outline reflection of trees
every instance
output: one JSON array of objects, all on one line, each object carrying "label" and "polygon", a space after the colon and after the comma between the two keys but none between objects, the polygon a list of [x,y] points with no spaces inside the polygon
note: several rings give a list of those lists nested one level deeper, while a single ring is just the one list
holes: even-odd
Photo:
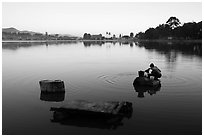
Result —
[{"label": "reflection of trees", "polygon": [[123,45],[127,45],[131,44],[127,41],[126,41],[119,42]]},{"label": "reflection of trees", "polygon": [[120,40],[119,45],[130,45],[130,47],[133,47],[133,42],[131,41],[121,41]]},{"label": "reflection of trees", "polygon": [[25,47],[26,49],[26,47],[37,46],[43,45],[43,43],[39,42],[35,43],[27,42],[3,42],[2,44],[2,48],[5,49],[16,50],[21,47]]},{"label": "reflection of trees", "polygon": [[173,69],[175,65],[177,60],[178,54],[182,54],[188,56],[195,56],[202,57],[202,43],[195,43],[191,42],[185,43],[181,43],[177,42],[177,43],[170,42],[164,43],[166,42],[138,42],[140,43],[136,46],[143,47],[148,50],[154,50],[159,53],[165,56],[166,57],[167,65],[168,63],[168,68]]},{"label": "reflection of trees", "polygon": [[19,48],[23,47],[23,48],[35,46],[40,46],[47,45],[45,46],[54,45],[69,44],[75,44],[78,42],[76,41],[49,41],[45,42],[41,41],[42,42],[38,41],[40,42],[2,42],[2,48],[4,49],[17,50]]},{"label": "reflection of trees", "polygon": [[177,57],[177,53],[173,51],[168,52],[166,53],[166,57],[168,62],[176,62]]},{"label": "reflection of trees", "polygon": [[[176,57],[177,52],[178,53],[181,53],[185,55],[191,56],[195,55],[201,57],[202,57],[202,43],[190,43],[192,42],[184,43],[178,43],[180,42],[174,43],[157,42],[140,42],[139,45],[140,47],[144,47],[148,50],[153,50],[153,49],[160,53],[160,54],[164,54],[169,56],[170,57]],[[171,59],[169,60],[173,60],[175,59]]]},{"label": "reflection of trees", "polygon": [[68,44],[77,44],[79,42],[77,41],[47,41],[46,43],[49,45],[55,45]]},{"label": "reflection of trees", "polygon": [[83,41],[83,43],[85,47],[94,46],[101,46],[106,42],[100,41]]}]

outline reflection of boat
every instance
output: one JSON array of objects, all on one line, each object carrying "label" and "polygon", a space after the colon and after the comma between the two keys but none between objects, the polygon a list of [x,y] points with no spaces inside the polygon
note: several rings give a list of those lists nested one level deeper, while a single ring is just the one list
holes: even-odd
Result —
[{"label": "reflection of boat", "polygon": [[57,102],[64,101],[65,95],[65,93],[47,93],[41,92],[40,96],[40,100],[53,102]]},{"label": "reflection of boat", "polygon": [[151,95],[156,94],[156,92],[160,91],[161,87],[161,84],[160,84],[156,86],[145,86],[137,85],[133,84],[135,91],[138,92],[138,97],[143,98],[144,97],[144,93],[146,92],[150,94]]},{"label": "reflection of boat", "polygon": [[85,101],[79,100],[81,101],[69,101],[67,105],[63,107],[57,108],[55,108],[51,107],[50,111],[54,111],[53,116],[52,122],[58,122],[62,124],[69,125],[84,127],[101,128],[114,129],[120,125],[123,125],[122,121],[125,117],[130,118],[132,113],[132,103],[126,102],[100,102],[98,103]]},{"label": "reflection of boat", "polygon": [[106,129],[115,129],[119,126],[121,126],[123,125],[122,121],[124,118],[123,116],[119,116],[99,117],[94,116],[74,115],[67,115],[69,114],[65,112],[61,112],[55,111],[53,114],[53,119],[51,119],[51,122],[54,122],[59,123],[63,125],[67,125],[81,127],[97,128]]},{"label": "reflection of boat", "polygon": [[150,79],[146,77],[138,77],[134,80],[133,85],[144,86],[156,87],[160,85],[160,83],[161,83],[159,79],[155,80],[156,79]]}]

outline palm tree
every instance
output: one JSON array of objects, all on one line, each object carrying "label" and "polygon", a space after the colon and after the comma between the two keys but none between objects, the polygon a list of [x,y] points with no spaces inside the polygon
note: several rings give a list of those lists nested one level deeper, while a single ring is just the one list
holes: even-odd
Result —
[{"label": "palm tree", "polygon": [[132,31],[130,34],[131,39],[132,38],[134,37],[134,33]]}]

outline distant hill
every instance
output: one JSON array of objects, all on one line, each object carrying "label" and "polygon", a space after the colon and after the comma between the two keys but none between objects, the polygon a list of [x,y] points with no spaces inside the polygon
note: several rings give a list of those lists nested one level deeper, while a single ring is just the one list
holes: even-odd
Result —
[{"label": "distant hill", "polygon": [[2,40],[74,40],[79,39],[79,37],[68,34],[50,34],[46,35],[45,33],[41,33],[30,31],[25,30],[21,31],[15,28],[11,27],[9,28],[2,28]]},{"label": "distant hill", "polygon": [[15,28],[11,27],[12,28],[4,28],[3,27],[2,32],[13,33],[21,32]]},{"label": "distant hill", "polygon": [[20,33],[30,33],[32,35],[37,34],[35,33],[39,34],[41,34],[36,32],[30,31],[23,30],[25,31],[20,31]]},{"label": "distant hill", "polygon": [[[42,33],[30,31],[25,30],[21,31],[15,28],[11,27],[9,28],[4,28],[3,27],[2,32],[13,33],[30,33],[31,35],[38,34],[42,34]],[[79,36],[75,36],[68,34],[59,34],[59,36],[60,36],[64,37],[62,36],[71,37],[77,37]],[[55,34],[50,34],[53,35]]]},{"label": "distant hill", "polygon": [[32,35],[36,34],[40,34],[41,33],[30,31],[26,31],[28,30],[21,31],[15,28],[11,27],[12,28],[4,28],[3,27],[2,32],[13,33],[28,33]]}]

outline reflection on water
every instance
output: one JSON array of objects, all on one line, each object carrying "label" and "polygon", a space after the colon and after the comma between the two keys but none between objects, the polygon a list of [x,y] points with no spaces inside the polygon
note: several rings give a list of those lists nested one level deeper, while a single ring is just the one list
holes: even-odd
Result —
[{"label": "reflection on water", "polygon": [[47,93],[41,92],[40,96],[40,100],[45,101],[55,102],[59,102],[64,101],[65,97],[65,93]]},{"label": "reflection on water", "polygon": [[146,96],[144,95],[146,91],[149,95],[157,94],[156,93],[156,92],[160,91],[161,87],[161,83],[160,85],[153,87],[142,86],[132,85],[134,86],[135,92],[139,93],[138,94],[139,99],[140,98],[144,98]]},{"label": "reflection on water", "polygon": [[91,45],[96,46],[101,46],[106,43],[102,41],[83,41],[84,46],[86,47],[93,46]]},{"label": "reflection on water", "polygon": [[188,43],[182,42],[166,42],[168,43],[162,42],[141,42],[137,44],[137,46],[142,47],[150,51],[155,51],[160,54],[165,56],[165,59],[170,69],[175,69],[177,60],[178,59],[180,54],[184,55],[182,56],[187,56],[191,57],[193,56],[197,56],[201,58],[202,56],[202,43],[196,43],[186,42]]},{"label": "reflection on water", "polygon": [[[56,42],[24,42],[18,43],[10,42],[2,43],[2,134],[66,134],[113,134],[117,135],[138,134],[146,135],[153,134],[182,134],[186,135],[193,134],[202,134],[202,43],[182,43],[134,42],[105,42],[83,41]],[[79,99],[88,100],[93,102],[102,101],[127,101],[132,102],[132,107],[134,110],[131,114],[131,119],[119,117],[105,119],[101,118],[78,116],[69,116],[63,113],[54,112],[52,120],[50,122],[50,107],[59,107],[66,104],[71,100],[77,100]],[[137,71],[146,69],[152,61],[155,64],[161,69],[162,73],[161,81],[162,83],[161,87],[154,88],[140,87],[133,87],[132,82],[138,76]],[[59,79],[65,81],[66,94],[44,94],[40,92],[38,82],[43,79]]]},{"label": "reflection on water", "polygon": [[190,43],[192,42],[183,43],[179,42],[175,43],[156,42],[142,42],[137,46],[141,47],[145,47],[145,49],[150,50],[155,50],[161,54],[167,55],[166,56],[169,62],[176,60],[178,52],[179,53],[181,53],[185,55],[193,55],[202,56],[202,44],[200,43]]},{"label": "reflection on water", "polygon": [[[119,45],[128,45],[131,47],[133,47],[135,45],[139,47],[143,47],[148,50],[156,50],[158,53],[166,55],[167,61],[172,62],[176,61],[177,55],[179,53],[181,53],[185,55],[196,55],[201,57],[202,55],[202,43],[193,43],[189,42],[185,43],[180,42],[174,43],[170,42],[164,43],[166,42],[135,42],[135,43],[127,41],[123,41],[125,42],[119,42]],[[45,45],[47,46],[52,45],[71,44],[76,44],[80,42],[76,41],[49,41],[47,42],[3,42],[2,44],[2,48],[5,49],[17,49],[21,47],[40,46]],[[109,43],[114,45],[118,42],[114,41],[105,42],[103,41],[83,41],[83,43],[85,47],[94,46],[101,46],[105,44],[105,43]]]},{"label": "reflection on water", "polygon": [[103,117],[97,117],[91,116],[93,117],[87,116],[77,116],[79,115],[68,117],[66,113],[60,112],[53,112],[53,119],[51,119],[51,122],[63,124],[62,125],[76,126],[79,127],[98,128],[103,129],[117,129],[118,127],[123,125],[122,121],[123,119],[123,117],[119,116],[105,118]]},{"label": "reflection on water", "polygon": [[83,43],[85,47],[96,46],[101,46],[105,44],[106,42],[106,44],[110,44],[115,45],[117,43],[119,43],[119,45],[129,45],[131,47],[135,46],[134,45],[134,43],[130,41],[123,41],[119,42],[115,41],[105,41],[107,42],[103,41],[83,41]]},{"label": "reflection on water", "polygon": [[128,111],[124,112],[124,115],[113,115],[100,113],[94,112],[88,112],[76,110],[59,111],[55,110],[53,113],[53,119],[51,119],[51,122],[58,123],[65,125],[81,127],[95,128],[106,129],[116,129],[120,126],[124,126],[123,119],[126,118],[130,119],[133,111],[132,106],[129,106]]},{"label": "reflection on water", "polygon": [[56,45],[67,44],[76,44],[79,42],[77,41],[48,41],[46,42],[40,41],[38,42],[3,42],[2,44],[2,48],[5,49],[16,50],[22,47],[24,48],[28,47],[27,48],[34,46],[45,46],[43,45],[47,46],[52,45],[58,46]]}]

